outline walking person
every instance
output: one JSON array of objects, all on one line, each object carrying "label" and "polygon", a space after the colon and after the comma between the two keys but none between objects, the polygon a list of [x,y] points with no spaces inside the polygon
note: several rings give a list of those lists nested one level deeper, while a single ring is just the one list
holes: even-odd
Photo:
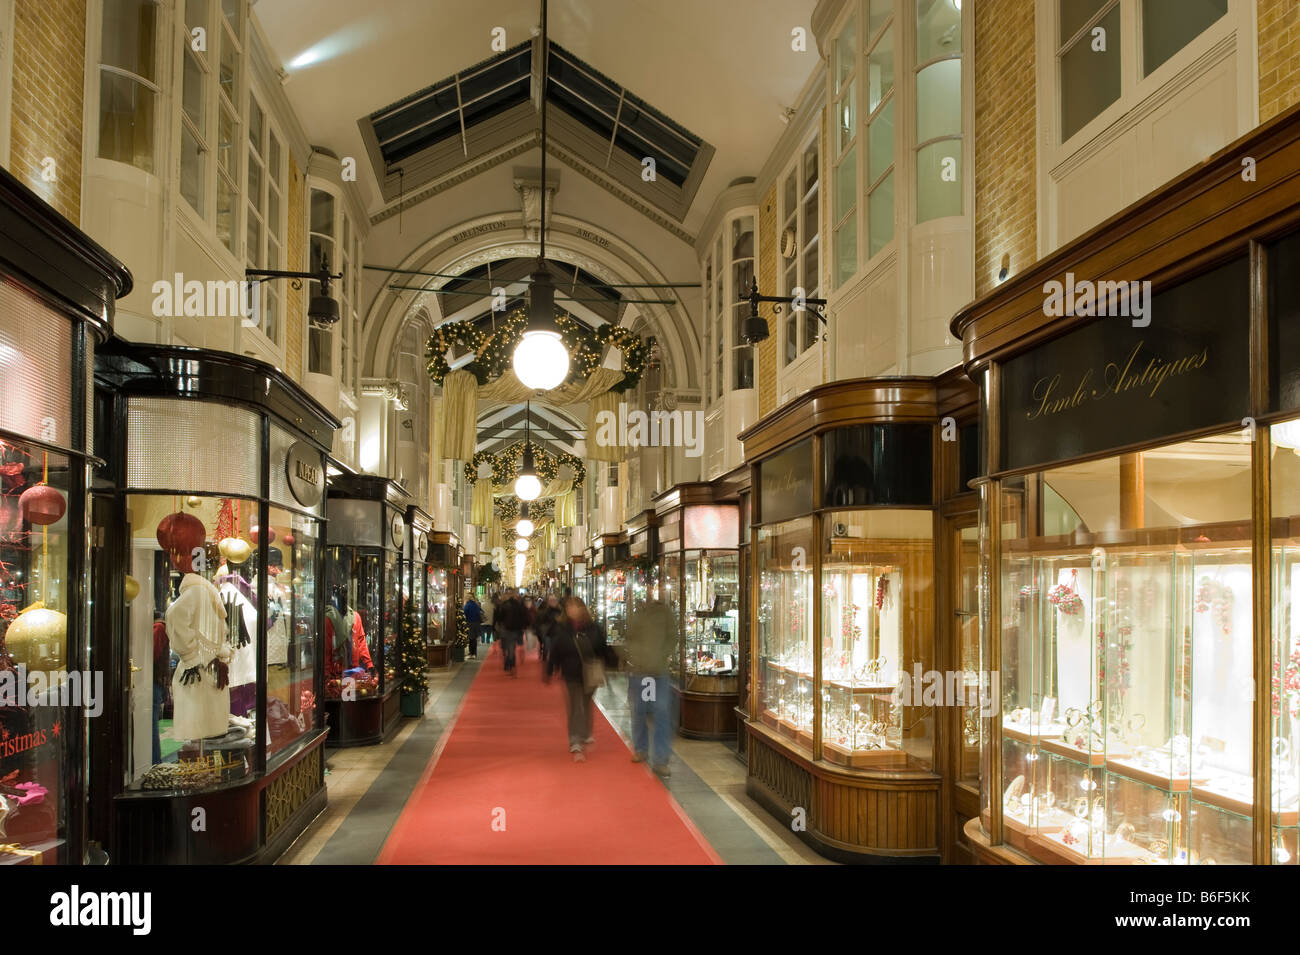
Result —
[{"label": "walking person", "polygon": [[482,632],[484,642],[489,644],[493,641],[495,613],[499,605],[499,594],[493,593],[487,603],[482,606],[483,621]]},{"label": "walking person", "polygon": [[554,640],[555,630],[562,616],[562,612],[559,599],[552,593],[547,598],[545,602],[538,612],[535,624],[540,643],[540,659],[544,663],[548,660]]},{"label": "walking person", "polygon": [[[650,762],[653,771],[662,777],[671,775],[669,764],[674,727],[672,695],[669,682],[668,665],[670,656],[675,652],[678,638],[678,624],[676,616],[666,603],[658,599],[649,601],[633,612],[629,620],[626,647],[628,675],[628,693],[633,749],[632,762]],[[646,722],[653,721],[653,744]]]},{"label": "walking person", "polygon": [[589,747],[595,742],[593,731],[595,691],[604,684],[604,668],[610,664],[610,654],[603,627],[592,618],[585,604],[580,598],[571,597],[564,604],[562,617],[555,628],[553,644],[545,669],[547,683],[556,670],[564,677],[566,692],[567,724],[569,748],[575,762],[585,761],[584,747]]},{"label": "walking person", "polygon": [[498,636],[503,657],[505,671],[512,677],[517,678],[517,649],[527,626],[527,612],[522,602],[512,589],[498,607],[496,616]]},{"label": "walking person", "polygon": [[476,658],[479,639],[482,627],[483,615],[483,610],[472,594],[466,600],[463,610],[469,628],[469,655]]}]

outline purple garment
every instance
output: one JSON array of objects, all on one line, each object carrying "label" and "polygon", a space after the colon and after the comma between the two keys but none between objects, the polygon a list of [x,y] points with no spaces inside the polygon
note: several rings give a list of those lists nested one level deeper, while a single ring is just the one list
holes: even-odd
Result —
[{"label": "purple garment", "polygon": [[257,693],[256,683],[253,682],[230,688],[231,714],[238,716],[246,716],[255,710]]}]

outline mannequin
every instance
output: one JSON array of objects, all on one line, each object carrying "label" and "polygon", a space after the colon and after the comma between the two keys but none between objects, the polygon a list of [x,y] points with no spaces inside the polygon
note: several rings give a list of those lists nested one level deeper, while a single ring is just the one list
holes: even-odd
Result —
[{"label": "mannequin", "polygon": [[285,612],[289,604],[286,593],[279,583],[278,578],[282,571],[282,555],[280,549],[272,547],[268,552],[267,579],[268,583],[267,596],[267,665],[287,665],[290,634],[288,614]]},{"label": "mannequin", "polygon": [[226,639],[226,610],[217,587],[190,569],[188,556],[183,555],[176,568],[183,573],[178,596],[166,610],[165,623],[172,650],[181,658],[172,680],[174,707],[173,735],[180,740],[221,736],[227,732],[230,709],[229,666],[234,651]]},{"label": "mannequin", "polygon": [[327,677],[338,677],[348,670],[363,668],[368,672],[375,669],[368,647],[365,630],[359,614],[353,609],[348,608],[344,588],[336,585],[331,596],[331,604],[326,612],[326,641],[330,651]]}]

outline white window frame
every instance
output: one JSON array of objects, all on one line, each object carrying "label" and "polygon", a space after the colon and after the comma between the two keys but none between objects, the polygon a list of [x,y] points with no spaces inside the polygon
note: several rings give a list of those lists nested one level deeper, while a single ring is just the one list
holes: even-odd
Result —
[{"label": "white window frame", "polygon": [[[832,40],[827,86],[829,117],[827,128],[829,142],[824,149],[828,183],[826,232],[829,238],[830,260],[830,287],[837,289],[846,288],[854,282],[863,262],[863,216],[860,210],[863,178],[863,160],[859,130],[863,128],[861,104],[861,85],[858,81],[864,71],[860,66],[864,59],[862,36],[863,25],[867,23],[867,0],[858,0],[850,5]],[[854,223],[856,263],[852,273],[840,280],[838,236],[851,219]],[[838,72],[837,52],[841,39],[851,26],[856,34],[856,51],[852,59],[853,65],[842,89],[837,89]],[[837,216],[836,207],[840,190],[838,175],[851,151],[854,163],[853,204],[842,216]],[[841,112],[851,95],[858,98],[850,139],[841,146],[840,131],[843,120]]]},{"label": "white window frame", "polygon": [[169,60],[162,43],[162,38],[168,35],[167,27],[169,8],[159,0],[146,0],[156,8],[154,57],[156,77],[153,81],[118,67],[104,65],[102,37],[104,11],[102,3],[97,6],[94,17],[89,19],[87,25],[94,30],[95,61],[92,65],[93,77],[87,84],[88,92],[93,91],[93,98],[88,95],[88,102],[93,103],[94,129],[86,131],[94,136],[83,145],[83,155],[110,162],[121,162],[100,155],[101,128],[103,111],[102,96],[102,75],[106,72],[126,78],[150,90],[155,97],[153,113],[153,129],[151,133],[152,168],[148,170],[141,169],[133,163],[121,163],[148,175],[159,176],[164,165],[161,146],[164,141],[166,102],[163,92],[163,81]]},{"label": "white window frame", "polygon": [[[821,248],[822,224],[822,144],[818,131],[814,129],[801,143],[777,180],[778,198],[778,244],[787,229],[793,228],[796,238],[796,250],[794,263],[795,281],[793,286],[786,280],[789,269],[778,247],[778,294],[791,300],[796,287],[803,289],[805,298],[820,298],[825,249]],[[820,321],[813,317],[811,327],[804,315],[815,314],[812,310],[796,312],[791,308],[786,308],[781,319],[778,335],[778,367],[781,371],[797,364],[821,339]],[[816,150],[817,179],[811,187],[807,187],[804,161],[811,148]],[[817,231],[810,237],[806,234],[804,211],[809,200],[816,205]],[[818,245],[818,273],[811,277],[806,274],[806,257],[813,245]],[[796,355],[789,359],[786,352],[787,338],[792,323],[795,328]],[[786,184],[791,176],[795,177],[794,208],[787,208]],[[807,331],[814,328],[814,333],[810,338]]]},{"label": "white window frame", "polygon": [[[261,113],[263,142],[257,148],[257,159],[262,166],[262,180],[257,198],[245,193],[245,261],[249,268],[288,269],[285,247],[287,236],[287,187],[288,148],[276,122],[256,90],[249,90],[245,124],[251,132],[254,103]],[[279,360],[283,360],[287,318],[287,295],[283,280],[269,279],[253,286],[257,301],[256,326],[244,326],[263,348],[269,349]],[[249,216],[255,216],[261,225],[258,250],[247,249],[247,225]],[[244,183],[252,181],[249,171],[254,161],[252,142],[247,139],[244,144],[245,162]],[[272,335],[267,330],[269,304],[276,302],[277,325]],[[271,140],[279,144],[279,169],[271,169]],[[270,198],[273,191],[279,196],[279,205],[274,224],[271,219]],[[276,254],[272,256],[273,237],[272,226],[278,235],[275,239]]]}]

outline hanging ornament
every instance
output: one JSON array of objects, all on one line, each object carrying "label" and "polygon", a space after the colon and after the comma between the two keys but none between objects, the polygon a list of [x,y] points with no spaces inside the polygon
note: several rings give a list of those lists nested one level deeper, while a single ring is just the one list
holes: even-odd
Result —
[{"label": "hanging ornament", "polygon": [[131,576],[127,574],[124,578],[124,590],[125,598],[128,603],[134,600],[140,591],[140,584]]},{"label": "hanging ornament", "polygon": [[66,512],[66,501],[58,490],[46,484],[40,484],[29,488],[19,497],[19,506],[23,519],[29,523],[37,525],[48,525],[56,523]]},{"label": "hanging ornament", "polygon": [[191,495],[186,497],[185,503],[192,508],[198,508],[202,502],[202,497]]},{"label": "hanging ornament", "polygon": [[25,666],[28,670],[55,671],[64,669],[67,618],[63,613],[45,608],[42,602],[37,602],[24,609],[11,623],[4,637],[4,644],[15,665]]},{"label": "hanging ornament", "polygon": [[195,550],[204,547],[206,531],[202,522],[192,515],[180,511],[164,517],[157,527],[156,536],[159,544],[166,553],[173,567],[182,573],[192,573],[192,556]]},{"label": "hanging ornament", "polygon": [[252,547],[250,543],[240,538],[234,537],[228,537],[221,540],[218,545],[219,553],[230,564],[244,564],[252,554]]},{"label": "hanging ornament", "polygon": [[[253,543],[255,544],[259,543],[260,529],[258,525],[253,525],[250,529],[250,536]],[[276,533],[273,528],[268,528],[266,533],[268,545],[275,542],[276,538]]]},{"label": "hanging ornament", "polygon": [[286,532],[282,539],[284,544],[288,547],[292,548],[296,542],[296,539],[291,532]]},{"label": "hanging ornament", "polygon": [[1048,593],[1048,600],[1063,614],[1071,615],[1076,614],[1082,609],[1083,602],[1077,591],[1077,571],[1072,570],[1070,584],[1058,584],[1050,589]]}]

